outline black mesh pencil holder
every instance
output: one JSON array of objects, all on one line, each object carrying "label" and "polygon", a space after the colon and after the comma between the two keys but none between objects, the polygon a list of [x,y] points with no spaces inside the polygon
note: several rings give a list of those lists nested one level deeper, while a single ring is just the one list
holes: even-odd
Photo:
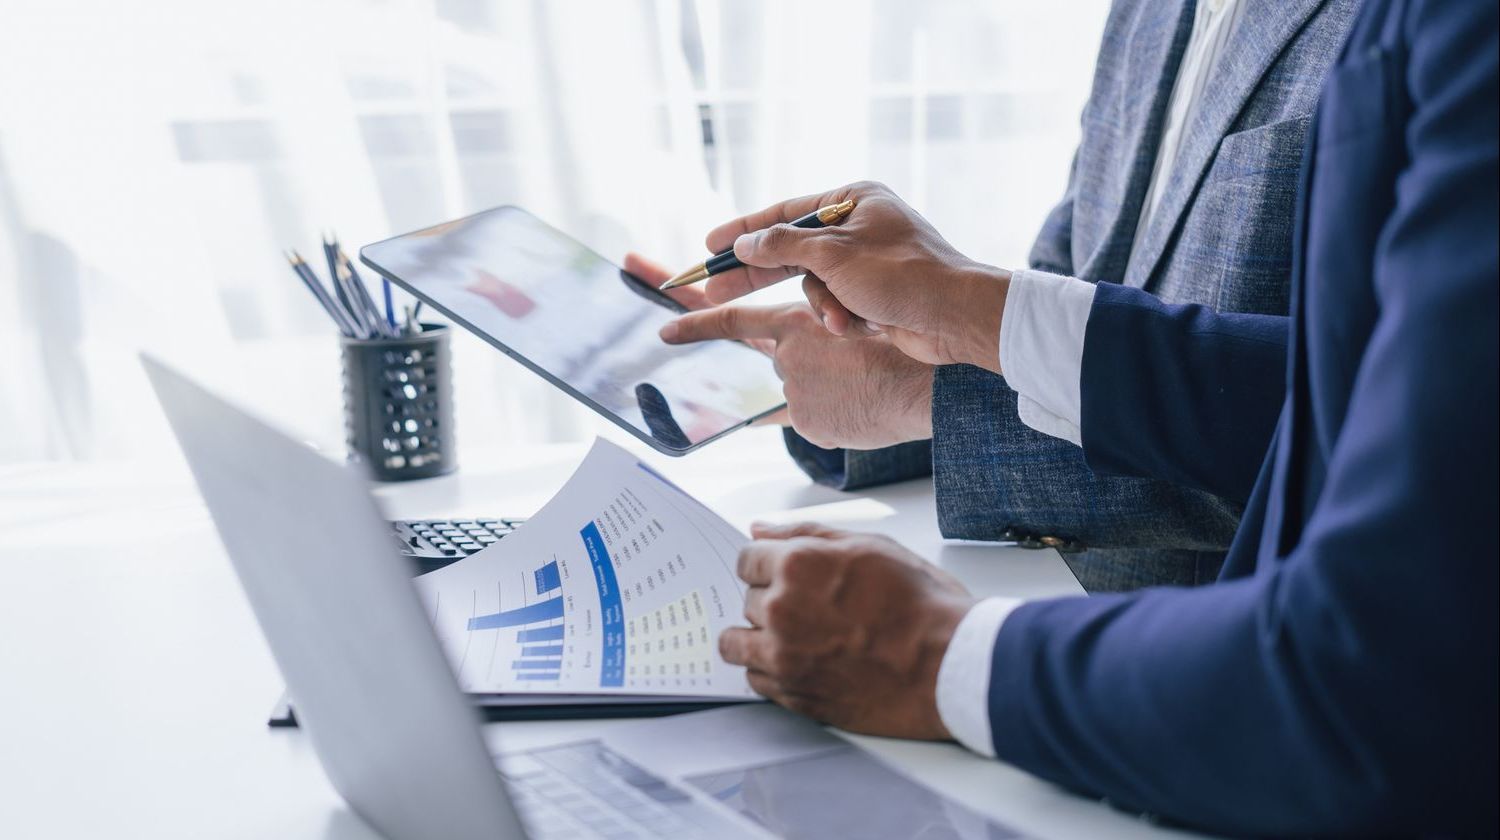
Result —
[{"label": "black mesh pencil holder", "polygon": [[343,389],[347,446],[350,460],[365,463],[377,480],[390,481],[426,478],[450,472],[457,467],[453,428],[449,332],[444,326],[423,324],[421,334],[392,339],[342,339]]}]

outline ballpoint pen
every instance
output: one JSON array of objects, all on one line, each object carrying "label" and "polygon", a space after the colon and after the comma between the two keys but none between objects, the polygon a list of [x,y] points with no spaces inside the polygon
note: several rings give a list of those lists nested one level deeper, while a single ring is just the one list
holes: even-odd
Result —
[{"label": "ballpoint pen", "polygon": [[397,331],[397,324],[395,312],[391,285],[388,279],[382,278],[381,281],[386,319],[387,324],[394,335]]},{"label": "ballpoint pen", "polygon": [[[707,260],[680,273],[664,283],[658,288],[662,291],[699,282],[711,276],[744,266],[735,256],[732,248],[713,256]],[[856,204],[855,200],[851,199],[824,207],[790,222],[793,226],[804,228],[821,228],[838,222],[848,216]]]}]

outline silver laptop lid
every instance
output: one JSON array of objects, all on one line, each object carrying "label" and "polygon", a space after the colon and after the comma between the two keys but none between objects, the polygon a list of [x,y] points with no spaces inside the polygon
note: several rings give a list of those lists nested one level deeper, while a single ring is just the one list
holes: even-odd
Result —
[{"label": "silver laptop lid", "polygon": [[464,700],[419,604],[362,475],[330,461],[210,393],[165,364],[143,354],[143,363],[207,504],[226,549],[296,705],[297,713],[331,782],[356,813],[389,838],[517,838],[525,837],[479,731],[474,708]]}]

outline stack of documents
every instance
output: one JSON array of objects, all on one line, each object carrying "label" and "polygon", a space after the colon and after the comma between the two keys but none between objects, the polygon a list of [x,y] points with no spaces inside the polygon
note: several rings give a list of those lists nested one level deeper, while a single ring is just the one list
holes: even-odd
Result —
[{"label": "stack of documents", "polygon": [[514,533],[482,552],[416,579],[417,590],[463,689],[473,694],[538,695],[591,695],[619,700],[625,696],[717,700],[753,699],[743,668],[726,664],[717,653],[717,638],[725,628],[741,624],[745,586],[736,575],[736,558],[748,538],[699,502],[621,448],[600,439],[558,495]]}]

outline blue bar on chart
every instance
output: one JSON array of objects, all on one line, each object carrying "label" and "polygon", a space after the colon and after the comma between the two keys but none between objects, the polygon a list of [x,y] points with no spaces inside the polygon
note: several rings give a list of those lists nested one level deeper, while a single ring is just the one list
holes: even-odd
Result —
[{"label": "blue bar on chart", "polygon": [[535,582],[536,594],[540,595],[561,588],[560,573],[558,563],[554,560],[535,571]]},{"label": "blue bar on chart", "polygon": [[595,523],[591,521],[580,532],[592,566],[600,602],[601,616],[602,653],[600,663],[600,687],[622,687],[625,671],[625,636],[622,604],[615,573],[602,537]]},{"label": "blue bar on chart", "polygon": [[561,659],[523,659],[512,661],[512,670],[558,670],[561,666]]},{"label": "blue bar on chart", "polygon": [[530,681],[558,680],[561,674],[556,671],[549,671],[545,672],[537,671],[525,671],[514,675],[515,680]]},{"label": "blue bar on chart", "polygon": [[546,627],[523,630],[517,633],[517,642],[523,644],[547,641],[560,641],[564,639],[565,629],[563,625],[555,625]]},{"label": "blue bar on chart", "polygon": [[564,605],[562,597],[554,597],[525,607],[476,617],[469,619],[467,627],[470,631],[514,626],[558,619],[564,616]]},{"label": "blue bar on chart", "polygon": [[524,657],[541,656],[553,656],[560,657],[563,653],[563,645],[548,645],[546,646],[524,647],[521,649],[520,656]]}]

